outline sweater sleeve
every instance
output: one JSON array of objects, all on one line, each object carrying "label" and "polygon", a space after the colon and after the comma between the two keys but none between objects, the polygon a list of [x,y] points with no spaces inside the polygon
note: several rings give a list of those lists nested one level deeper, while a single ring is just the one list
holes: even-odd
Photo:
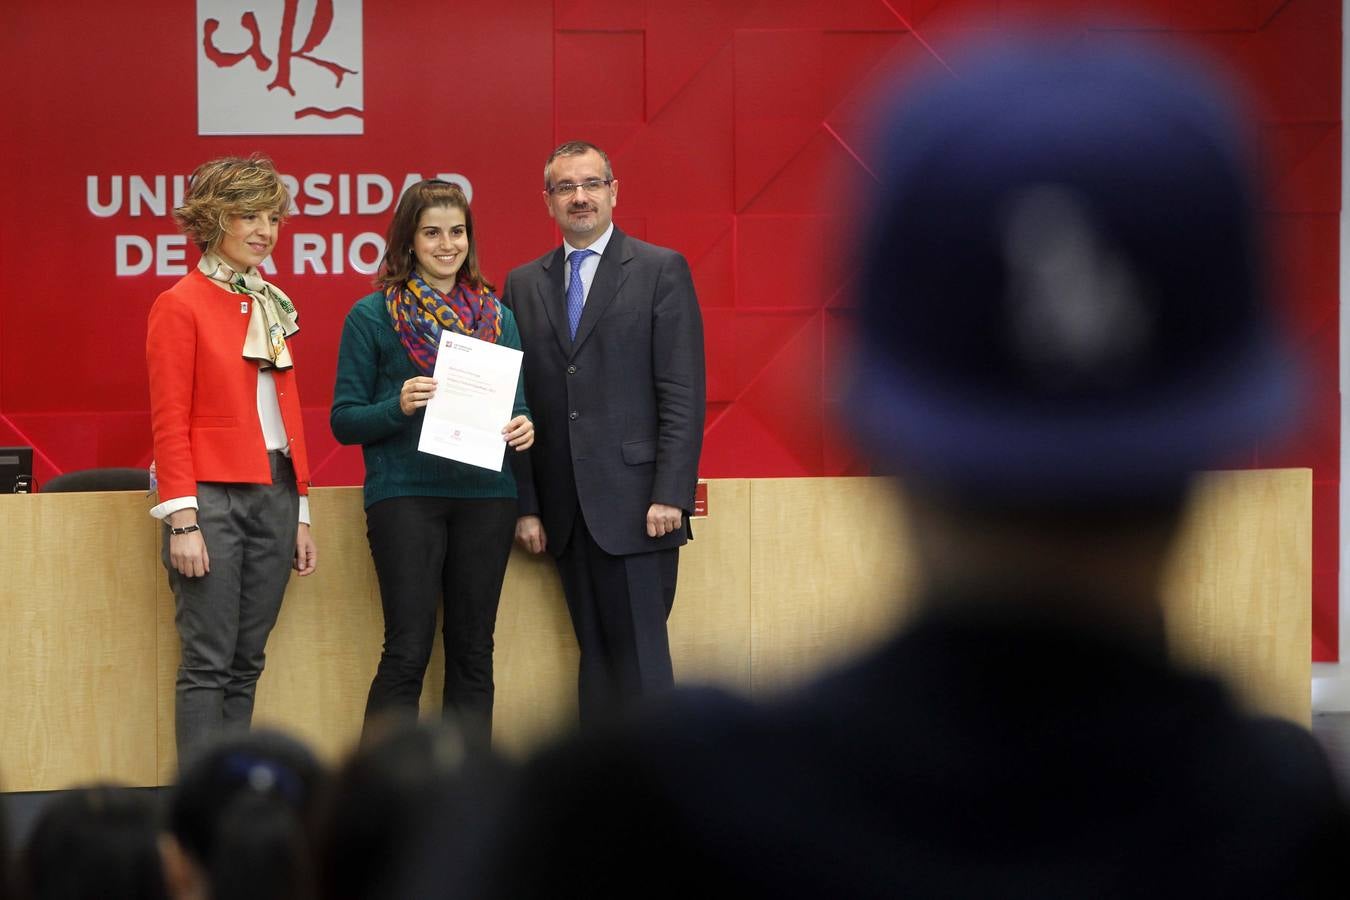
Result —
[{"label": "sweater sleeve", "polygon": [[160,502],[197,494],[197,482],[191,450],[189,427],[194,389],[197,335],[192,306],[171,290],[159,295],[152,307],[148,318],[146,349],[152,431]]},{"label": "sweater sleeve", "polygon": [[409,426],[413,419],[400,411],[398,393],[383,397],[376,396],[379,361],[378,334],[360,302],[348,313],[340,342],[333,400],[330,415],[330,427],[336,439],[343,444],[366,444],[381,440]]},{"label": "sweater sleeve", "polygon": [[[502,306],[502,333],[500,339],[500,345],[519,350],[523,348],[518,328],[512,311]],[[525,398],[523,367],[517,381],[516,392],[513,409],[513,417],[521,415],[533,419]]]},{"label": "sweater sleeve", "polygon": [[[508,452],[507,457],[516,485],[517,492],[518,516],[539,515],[538,499],[533,476],[532,449],[520,452]],[[508,305],[512,278],[508,274],[502,295],[503,317],[503,343],[518,349],[524,348],[513,312]],[[517,385],[516,414],[524,414],[534,419],[525,403],[525,369],[523,364]]]}]

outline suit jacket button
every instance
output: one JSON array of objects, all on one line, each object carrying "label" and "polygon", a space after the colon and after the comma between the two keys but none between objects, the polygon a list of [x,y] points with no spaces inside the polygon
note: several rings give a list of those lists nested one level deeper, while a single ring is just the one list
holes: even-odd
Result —
[{"label": "suit jacket button", "polygon": [[567,374],[575,374],[577,370],[575,365],[569,365],[567,368]]},{"label": "suit jacket button", "polygon": [[570,419],[574,420],[578,418],[578,412],[574,410],[570,412],[569,417]]}]

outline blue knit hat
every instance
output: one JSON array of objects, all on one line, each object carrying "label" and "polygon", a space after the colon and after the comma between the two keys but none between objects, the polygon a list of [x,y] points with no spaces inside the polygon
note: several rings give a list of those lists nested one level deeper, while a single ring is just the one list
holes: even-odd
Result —
[{"label": "blue knit hat", "polygon": [[998,497],[1102,498],[1167,487],[1274,432],[1292,418],[1296,377],[1266,310],[1254,191],[1237,118],[1207,76],[1172,58],[1134,48],[1030,44],[957,68],[960,77],[910,90],[883,120],[880,188],[860,247],[860,357],[846,405],[865,452],[913,476]]}]

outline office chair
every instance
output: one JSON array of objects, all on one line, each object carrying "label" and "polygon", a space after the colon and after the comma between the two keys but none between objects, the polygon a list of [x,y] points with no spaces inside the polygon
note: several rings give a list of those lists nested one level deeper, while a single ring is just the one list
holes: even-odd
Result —
[{"label": "office chair", "polygon": [[149,474],[146,468],[111,467],[90,469],[68,472],[54,477],[40,487],[40,493],[71,492],[122,491],[149,492]]}]

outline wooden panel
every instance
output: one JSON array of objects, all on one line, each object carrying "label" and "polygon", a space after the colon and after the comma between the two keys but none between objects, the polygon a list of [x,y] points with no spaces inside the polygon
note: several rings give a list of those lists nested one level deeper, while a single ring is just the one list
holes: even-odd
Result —
[{"label": "wooden panel", "polygon": [[1306,726],[1311,722],[1311,674],[1310,649],[1311,607],[1311,471],[1304,469],[1210,473],[1201,478],[1165,591],[1169,638],[1176,658],[1221,674],[1254,710],[1288,717]]},{"label": "wooden panel", "polygon": [[[155,584],[156,683],[155,694],[157,731],[156,758],[157,784],[172,784],[177,771],[174,720],[174,691],[177,667],[180,659],[180,644],[174,621],[174,598],[169,586],[166,571],[163,566],[158,548],[154,558],[157,565]],[[157,547],[163,539],[158,526],[154,526]]]},{"label": "wooden panel", "polygon": [[[318,489],[311,494],[311,517],[320,560],[315,574],[302,578],[293,573],[278,621],[267,646],[267,662],[256,693],[255,724],[284,728],[307,741],[322,756],[334,761],[354,744],[361,732],[366,696],[381,653],[383,624],[379,593],[366,537],[362,493],[359,488]],[[181,650],[173,620],[173,598],[163,577],[158,597],[160,646],[159,685],[159,776],[167,784],[177,770],[174,743],[174,681]],[[442,692],[443,656],[438,640],[428,671],[422,709],[439,709]]]},{"label": "wooden panel", "polygon": [[796,479],[756,479],[751,482],[751,666],[755,691],[787,686],[879,641],[892,631],[906,610],[906,586],[911,579],[908,540],[889,481],[872,478],[800,478]]},{"label": "wooden panel", "polygon": [[[135,493],[0,497],[2,587],[0,614],[0,775],[7,790],[50,790],[98,776],[142,786],[173,779],[173,690],[178,651],[172,600],[159,556],[158,527],[146,515],[146,498]],[[769,691],[802,679],[884,637],[904,619],[912,575],[904,525],[885,480],[861,478],[712,481],[709,517],[695,523],[696,540],[682,552],[679,594],[671,621],[672,651],[680,681],[712,681],[738,690]],[[1309,723],[1310,474],[1305,470],[1216,473],[1203,478],[1166,589],[1169,630],[1178,658],[1223,673],[1254,708]],[[330,759],[342,754],[359,735],[365,699],[381,648],[382,623],[359,488],[317,489],[311,499],[321,566],[311,578],[293,577],[259,686],[256,721],[294,730]],[[496,634],[496,742],[507,753],[521,753],[574,722],[577,651],[552,560],[515,552],[508,569]],[[431,716],[439,709],[443,666],[439,646],[427,676],[422,711]]]},{"label": "wooden panel", "polygon": [[[709,484],[709,517],[694,522],[695,540],[682,549],[676,602],[670,621],[671,649],[677,677],[682,682],[711,682],[742,691],[750,690],[749,511],[750,481],[731,479]],[[578,652],[552,558],[531,557],[517,549],[510,564],[497,623],[496,673],[498,686],[494,738],[500,749],[518,755],[541,741],[575,725]]]},{"label": "wooden panel", "polygon": [[709,482],[709,516],[693,521],[694,539],[681,550],[679,579],[675,604],[669,623],[671,650],[678,682],[706,682],[748,693],[751,689],[751,522],[750,509],[752,482],[747,479],[729,479]]},{"label": "wooden panel", "polygon": [[[1210,473],[1200,478],[1164,591],[1170,645],[1177,659],[1219,675],[1252,710],[1285,717],[1306,726],[1310,721],[1311,472],[1301,469]],[[906,616],[913,588],[903,523],[897,520],[893,499],[881,479],[753,479],[753,674],[757,692],[800,681],[889,634]],[[802,510],[811,510],[810,519],[797,522]]]},{"label": "wooden panel", "polygon": [[365,534],[365,518],[360,489],[315,491],[311,499],[311,518],[320,556],[315,574],[303,578],[293,574],[278,622],[268,644],[268,662],[258,687],[255,722],[287,728],[309,741],[321,754],[334,759],[359,738],[367,693],[379,659],[383,630],[379,594]]},{"label": "wooden panel", "polygon": [[[359,738],[365,697],[379,657],[383,620],[367,543],[360,489],[335,488],[315,490],[310,505],[320,554],[319,570],[308,578],[293,577],[268,650],[268,663],[259,685],[255,723],[281,726],[310,741],[321,754],[336,759]],[[503,590],[496,634],[495,675],[497,686],[494,731],[497,744],[507,753],[518,754],[575,724],[578,651],[551,556],[536,557],[514,550]],[[671,624],[672,655],[682,680],[709,681],[744,690],[749,690],[749,481],[729,480],[710,484],[711,517],[696,522],[696,540],[683,552],[677,603]],[[179,656],[171,595],[164,578],[160,602],[160,779],[172,780],[175,767],[173,736],[173,679]],[[421,699],[423,715],[436,716],[441,705],[444,656],[438,639]]]},{"label": "wooden panel", "polygon": [[143,494],[129,493],[0,496],[0,680],[0,784],[8,791],[59,790],[88,779],[116,779],[140,786],[155,785],[155,633],[154,583],[161,571],[155,542],[157,531]]},{"label": "wooden panel", "polygon": [[494,659],[496,690],[494,714],[494,743],[508,753],[517,754],[571,725],[575,719],[578,652],[552,555],[532,556],[516,547],[509,564],[497,621]]}]

